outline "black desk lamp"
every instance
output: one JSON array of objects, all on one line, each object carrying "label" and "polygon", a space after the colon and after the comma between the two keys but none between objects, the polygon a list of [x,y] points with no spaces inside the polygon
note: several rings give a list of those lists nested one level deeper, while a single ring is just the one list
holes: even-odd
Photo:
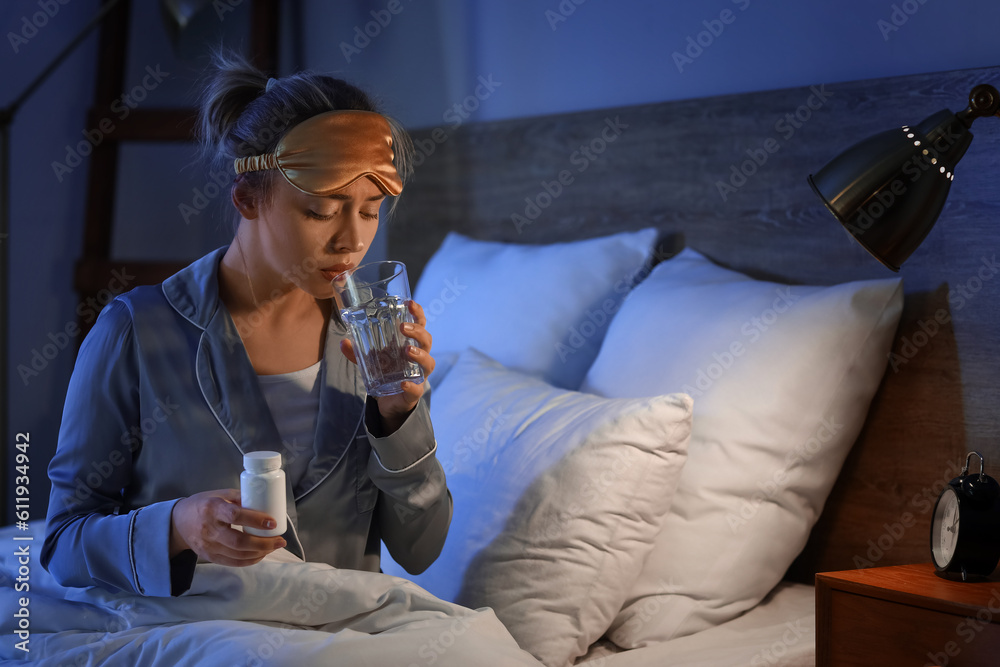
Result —
[{"label": "black desk lamp", "polygon": [[[968,108],[956,114],[943,109],[913,127],[907,126],[875,135],[842,152],[808,180],[813,189],[853,237],[885,266],[896,271],[925,238],[943,209],[957,164],[973,140],[969,129],[976,118],[1000,114],[1000,95],[995,87],[983,84],[972,89]],[[947,578],[959,578],[963,581],[991,575],[1000,559],[1000,484],[984,473],[982,454],[971,452],[960,477],[953,479],[940,495],[931,520],[930,548],[937,575]],[[971,454],[980,456],[980,473],[967,475]]]},{"label": "black desk lamp", "polygon": [[974,137],[969,129],[976,118],[1000,114],[1000,94],[993,86],[982,84],[972,89],[968,108],[956,114],[948,110],[939,111],[915,126],[886,131],[859,142],[836,157],[808,179],[813,189],[823,200],[827,207],[857,241],[885,266],[896,271],[925,238],[939,216],[948,195],[956,166]]}]

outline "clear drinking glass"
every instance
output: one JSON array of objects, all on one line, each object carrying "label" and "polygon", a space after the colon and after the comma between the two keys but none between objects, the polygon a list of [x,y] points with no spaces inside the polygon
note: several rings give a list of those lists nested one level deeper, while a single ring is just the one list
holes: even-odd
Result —
[{"label": "clear drinking glass", "polygon": [[402,334],[400,326],[403,322],[414,322],[406,306],[411,297],[405,266],[397,261],[379,261],[362,265],[335,276],[333,283],[341,316],[348,326],[356,357],[369,395],[378,397],[401,393],[401,382],[406,381],[422,383],[424,379],[421,367],[406,357],[405,351],[410,339]]}]

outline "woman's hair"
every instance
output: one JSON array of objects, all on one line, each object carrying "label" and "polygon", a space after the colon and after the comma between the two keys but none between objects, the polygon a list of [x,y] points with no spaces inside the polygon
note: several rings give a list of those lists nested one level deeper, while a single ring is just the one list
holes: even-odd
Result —
[{"label": "woman's hair", "polygon": [[[313,116],[332,110],[360,110],[381,113],[370,97],[358,88],[340,79],[307,71],[276,79],[267,91],[268,77],[239,54],[220,50],[214,52],[201,99],[197,130],[202,153],[209,162],[213,172],[233,173],[233,162],[236,158],[272,153],[284,135],[297,124]],[[395,167],[404,185],[412,171],[413,146],[408,134],[396,120],[386,117],[391,127]],[[281,177],[274,169],[244,173],[243,178],[265,205],[270,203],[274,177]],[[389,212],[394,212],[398,200],[393,197]]]}]

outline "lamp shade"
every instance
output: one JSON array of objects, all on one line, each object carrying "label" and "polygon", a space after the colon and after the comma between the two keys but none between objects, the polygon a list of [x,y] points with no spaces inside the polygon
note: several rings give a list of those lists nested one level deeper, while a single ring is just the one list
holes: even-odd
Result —
[{"label": "lamp shade", "polygon": [[877,134],[850,147],[809,178],[809,183],[829,209],[855,239],[883,264],[896,272],[929,233],[945,204],[954,175],[954,169],[971,142],[973,135],[963,120],[948,110],[935,113],[914,127],[907,126]]},{"label": "lamp shade", "polygon": [[991,85],[979,85],[970,93],[970,108],[955,114],[948,110],[939,111],[915,126],[906,126],[877,134],[850,147],[808,178],[810,185],[833,214],[857,241],[888,268],[897,271],[929,233],[943,209],[957,165],[972,141],[971,124],[977,117],[996,114],[1000,105],[1000,96]]}]

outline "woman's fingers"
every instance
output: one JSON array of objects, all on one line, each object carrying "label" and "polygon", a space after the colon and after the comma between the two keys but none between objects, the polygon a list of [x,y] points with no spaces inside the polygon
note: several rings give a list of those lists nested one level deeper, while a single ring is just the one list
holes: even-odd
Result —
[{"label": "woman's fingers", "polygon": [[212,555],[213,562],[219,562],[219,557],[235,561],[247,561],[258,560],[275,550],[284,546],[284,540],[280,537],[269,538],[253,536],[231,528],[224,528],[217,536],[216,540],[210,545],[209,551]]},{"label": "woman's fingers", "polygon": [[[414,319],[414,323],[405,323],[403,326],[403,333],[408,336],[416,339],[423,349],[430,351],[432,344],[432,337],[425,327],[427,322],[423,309],[417,302],[411,300],[407,302],[408,308],[410,313]],[[408,330],[406,324],[410,324],[410,328]]]},{"label": "woman's fingers", "polygon": [[[280,536],[270,537],[258,536],[234,529],[232,526],[248,527],[263,530],[273,529],[276,525],[275,519],[263,512],[238,505],[221,497],[217,497],[208,501],[213,504],[219,530],[215,533],[215,541],[229,552],[222,550],[216,552],[236,558],[248,554],[267,553],[283,546],[285,542]],[[233,491],[239,501],[239,489]]]},{"label": "woman's fingers", "polygon": [[400,325],[402,333],[407,337],[413,339],[419,346],[422,349],[429,352],[432,345],[432,338],[429,332],[423,326],[416,323],[406,322]]},{"label": "woman's fingers", "polygon": [[[402,323],[401,328],[403,334],[416,341],[417,345],[408,345],[406,351],[408,358],[420,365],[426,377],[434,370],[436,363],[430,353],[433,340],[431,334],[425,329],[426,317],[422,308],[417,302],[410,300],[408,304],[409,311],[416,322],[410,323]],[[423,386],[411,383],[405,383],[410,385],[410,395],[418,398],[423,392]],[[408,389],[404,387],[404,393]]]},{"label": "woman's fingers", "polygon": [[407,302],[409,311],[414,318],[415,322],[422,327],[426,327],[426,317],[423,308],[416,301],[411,300]]},{"label": "woman's fingers", "polygon": [[406,353],[410,359],[420,365],[423,370],[425,377],[435,370],[436,363],[432,356],[425,350],[415,346],[409,345],[406,349]]},{"label": "woman's fingers", "polygon": [[[191,549],[201,557],[212,562],[229,565],[249,565],[260,560],[269,553],[286,545],[283,537],[268,537],[254,536],[236,529],[232,525],[265,529],[273,524],[274,518],[255,510],[239,506],[240,491],[236,489],[226,489],[199,493],[178,501],[171,516],[172,528],[171,556],[176,554],[175,544]],[[172,533],[177,533],[181,539],[175,543]]]}]

